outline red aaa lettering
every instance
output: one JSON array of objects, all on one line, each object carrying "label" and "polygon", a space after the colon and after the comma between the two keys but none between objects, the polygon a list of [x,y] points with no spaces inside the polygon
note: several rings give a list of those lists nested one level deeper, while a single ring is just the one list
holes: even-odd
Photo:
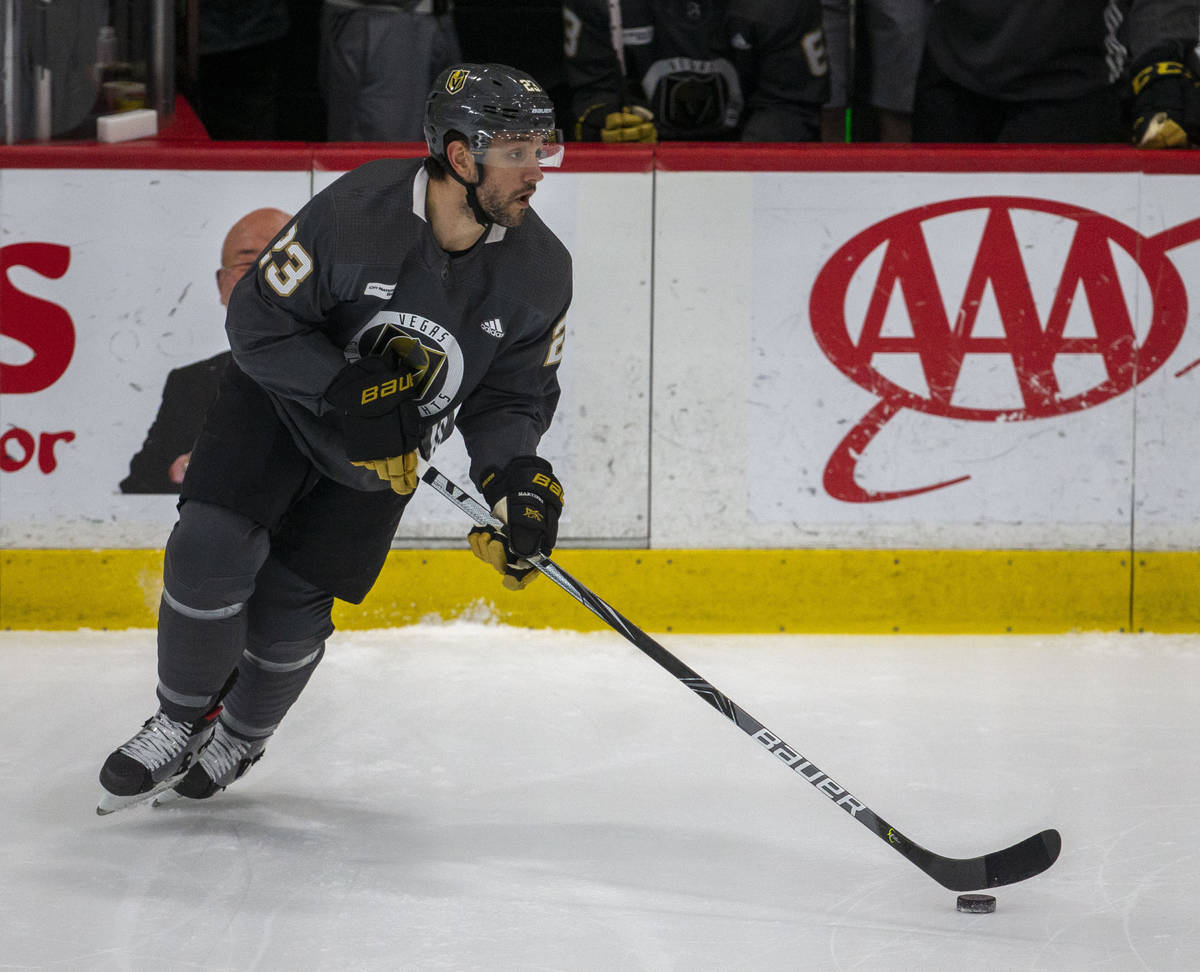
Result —
[{"label": "red aaa lettering", "polygon": [[[852,238],[831,257],[815,280],[809,309],[815,338],[834,365],[881,400],[838,445],[825,468],[824,486],[833,497],[854,503],[901,498],[948,486],[968,477],[903,490],[873,491],[858,485],[855,476],[858,458],[889,420],[904,409],[972,421],[1021,421],[1051,417],[1095,406],[1127,391],[1161,367],[1181,340],[1187,316],[1186,290],[1178,272],[1165,255],[1167,249],[1200,235],[1200,223],[1148,238],[1102,214],[1051,201],[1016,197],[990,197],[942,202],[895,215]],[[952,320],[947,317],[936,270],[922,230],[923,222],[946,213],[985,209],[984,229],[958,312]],[[1046,319],[1040,320],[1011,216],[1014,210],[1035,210],[1075,222],[1075,230]],[[1011,359],[1022,398],[1022,408],[963,407],[953,404],[966,354],[1001,354]],[[1113,245],[1128,252],[1148,281],[1154,299],[1149,329],[1139,343],[1129,302],[1123,292],[1112,250]],[[846,297],[852,277],[867,256],[884,246],[881,267],[856,340],[845,318]],[[1053,367],[1060,354],[1095,354],[1103,363],[1105,379],[1090,389],[1064,397]],[[918,357],[928,393],[923,395],[893,383],[873,366],[876,353],[912,353]],[[1002,337],[973,333],[986,289],[990,288],[1001,316]],[[899,292],[911,326],[911,336],[884,335],[884,319],[893,294]],[[1072,305],[1082,294],[1096,336],[1065,336]]]}]

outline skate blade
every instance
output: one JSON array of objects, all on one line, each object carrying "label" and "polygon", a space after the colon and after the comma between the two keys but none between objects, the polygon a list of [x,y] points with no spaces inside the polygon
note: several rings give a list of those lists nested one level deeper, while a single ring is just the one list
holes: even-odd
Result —
[{"label": "skate blade", "polygon": [[182,773],[163,781],[148,790],[132,795],[117,795],[106,792],[99,801],[96,810],[97,815],[104,816],[150,800],[179,783],[182,778]]},{"label": "skate blade", "polygon": [[157,808],[169,806],[179,801],[186,799],[177,789],[171,788],[159,794],[153,802],[152,806]]}]

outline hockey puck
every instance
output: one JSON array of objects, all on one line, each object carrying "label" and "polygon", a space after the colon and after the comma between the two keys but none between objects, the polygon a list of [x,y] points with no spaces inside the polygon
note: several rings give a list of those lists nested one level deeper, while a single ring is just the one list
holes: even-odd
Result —
[{"label": "hockey puck", "polygon": [[993,913],[996,908],[996,898],[990,895],[982,894],[962,894],[957,897],[957,910],[961,912],[978,914]]}]

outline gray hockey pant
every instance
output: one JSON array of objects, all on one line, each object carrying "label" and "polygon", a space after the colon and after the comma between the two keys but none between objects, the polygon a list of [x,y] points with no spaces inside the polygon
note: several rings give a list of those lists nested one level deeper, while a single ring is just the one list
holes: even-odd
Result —
[{"label": "gray hockey pant", "polygon": [[257,522],[223,507],[193,499],[182,503],[179,519],[168,541],[165,554],[163,594],[158,623],[158,699],[165,714],[181,721],[196,719],[207,710],[236,667],[238,674],[220,719],[233,733],[246,738],[264,738],[271,735],[302,691],[323,655],[325,642],[334,629],[331,619],[333,596],[307,582],[270,555],[269,532]]}]

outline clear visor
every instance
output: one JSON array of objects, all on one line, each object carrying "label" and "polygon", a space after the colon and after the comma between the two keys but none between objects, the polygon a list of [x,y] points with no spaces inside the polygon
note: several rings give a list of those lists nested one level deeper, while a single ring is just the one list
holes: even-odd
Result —
[{"label": "clear visor", "polygon": [[499,133],[494,136],[488,149],[481,160],[485,165],[505,167],[559,167],[562,163],[565,149],[561,130],[513,133]]}]

